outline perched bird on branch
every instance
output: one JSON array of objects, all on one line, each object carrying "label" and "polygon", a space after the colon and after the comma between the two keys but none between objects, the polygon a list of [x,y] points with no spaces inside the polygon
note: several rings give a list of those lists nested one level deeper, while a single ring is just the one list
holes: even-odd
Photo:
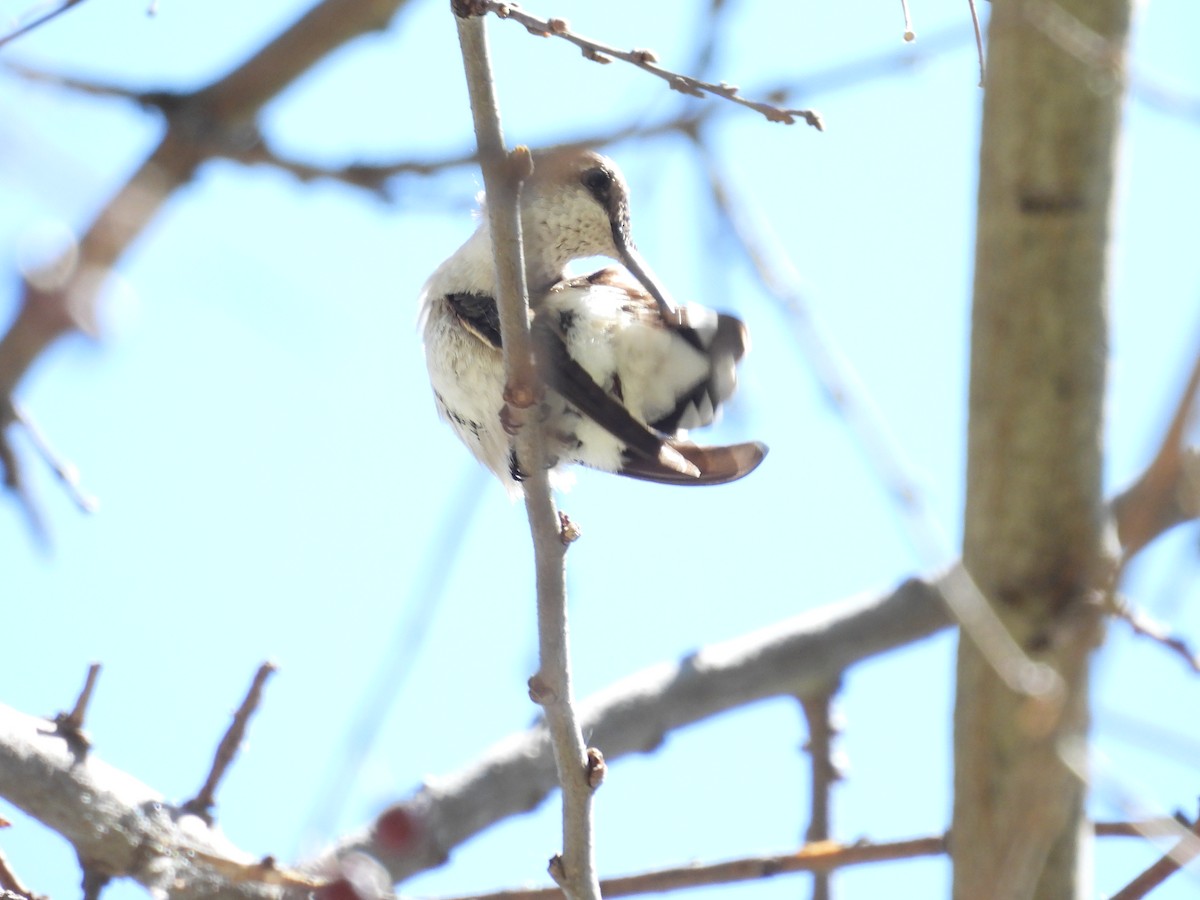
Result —
[{"label": "perched bird on branch", "polygon": [[[545,388],[537,414],[546,428],[547,464],[556,471],[569,462],[640,479],[669,484],[722,484],[739,479],[758,467],[768,449],[758,442],[706,447],[686,441],[685,431],[710,424],[736,387],[736,367],[748,347],[748,331],[737,318],[694,304],[676,306],[636,249],[630,234],[628,188],[613,162],[595,152],[573,150],[534,155],[534,170],[521,192],[521,216],[536,370]],[[421,314],[426,360],[438,410],[472,452],[515,494],[527,471],[517,456],[504,413],[505,378],[490,231],[485,217],[476,232],[432,274],[421,296]],[[601,255],[622,263],[583,277],[568,277],[565,268],[571,260]]]}]

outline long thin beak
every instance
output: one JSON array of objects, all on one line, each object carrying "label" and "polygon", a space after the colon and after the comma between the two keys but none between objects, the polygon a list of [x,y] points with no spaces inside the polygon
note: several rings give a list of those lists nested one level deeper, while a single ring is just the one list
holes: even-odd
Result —
[{"label": "long thin beak", "polygon": [[628,232],[628,225],[613,227],[616,247],[623,263],[642,285],[648,294],[654,298],[657,303],[664,321],[670,326],[684,325],[681,312],[648,264],[634,245]]}]

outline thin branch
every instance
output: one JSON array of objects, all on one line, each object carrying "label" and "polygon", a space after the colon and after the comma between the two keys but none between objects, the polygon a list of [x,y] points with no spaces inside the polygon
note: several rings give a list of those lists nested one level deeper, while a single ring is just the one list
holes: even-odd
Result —
[{"label": "thin branch", "polygon": [[79,468],[56,452],[43,432],[25,409],[14,402],[12,408],[14,421],[22,426],[38,454],[59,480],[80,511],[91,514],[99,510],[99,501],[95,496],[84,490],[80,482]]},{"label": "thin branch", "polygon": [[[811,757],[811,781],[810,788],[811,806],[809,824],[805,834],[806,846],[826,842],[832,837],[831,812],[833,786],[843,777],[842,768],[835,759],[834,740],[840,729],[836,723],[833,702],[841,683],[835,681],[822,690],[799,696],[809,735],[804,748]],[[814,874],[812,900],[829,900],[830,893],[829,871],[818,871]]]},{"label": "thin branch", "polygon": [[1150,639],[1172,653],[1180,657],[1189,667],[1193,673],[1200,674],[1200,657],[1191,648],[1187,641],[1180,637],[1171,633],[1168,627],[1156,621],[1143,611],[1137,608],[1126,598],[1114,596],[1113,616],[1127,623],[1135,634]]},{"label": "thin branch", "polygon": [[208,777],[197,795],[183,804],[183,809],[198,816],[211,825],[213,820],[212,811],[215,801],[215,791],[235,757],[242,743],[250,720],[260,703],[265,682],[276,670],[276,665],[265,661],[258,669],[243,701],[217,748]]},{"label": "thin branch", "polygon": [[[759,880],[779,875],[808,872],[823,874],[851,866],[944,855],[947,851],[947,838],[943,834],[924,837],[875,843],[864,841],[848,845],[832,841],[810,843],[791,853],[746,857],[717,863],[695,864],[665,868],[635,875],[602,879],[601,886],[604,897],[632,896]],[[517,889],[442,898],[437,900],[555,900],[563,895],[557,888]],[[1161,831],[1162,820],[1094,823],[1095,835],[1102,837],[1142,837],[1149,831]]]},{"label": "thin branch", "polygon": [[967,0],[971,18],[979,66],[979,87],[984,87],[986,72],[984,43],[976,4],[976,0]]},{"label": "thin branch", "polygon": [[[40,900],[20,879],[13,871],[2,851],[0,851],[0,891],[6,892],[11,895],[29,900]],[[0,820],[4,826],[9,823]]]},{"label": "thin branch", "polygon": [[558,37],[580,47],[586,59],[603,64],[618,59],[633,65],[666,81],[670,88],[690,96],[701,97],[706,93],[727,100],[758,112],[769,121],[791,125],[800,117],[819,131],[825,130],[819,113],[806,109],[787,109],[763,102],[750,100],[739,95],[739,88],[724,82],[716,84],[674,72],[657,65],[657,57],[651,50],[637,49],[626,51],[586,38],[571,31],[566,21],[560,18],[543,19],[525,12],[515,4],[488,0],[469,0],[464,4],[477,14],[492,12],[502,19],[512,19],[523,25],[533,34],[546,37]]},{"label": "thin branch", "polygon": [[540,661],[538,672],[530,679],[530,696],[542,706],[552,740],[563,801],[563,851],[551,860],[550,873],[572,900],[600,900],[596,870],[591,806],[597,765],[591,764],[573,706],[569,657],[564,563],[566,546],[550,489],[541,423],[529,412],[543,391],[534,367],[528,315],[528,294],[522,246],[519,199],[521,180],[532,169],[528,149],[521,148],[510,157],[506,154],[492,77],[484,19],[470,14],[461,2],[454,5],[484,179],[497,277],[497,294],[506,381],[504,396],[507,425],[518,428],[517,451],[527,475],[522,484],[534,548]]},{"label": "thin branch", "polygon": [[83,758],[92,745],[82,729],[101,666],[97,663],[92,663],[89,667],[84,685],[71,712],[58,714],[55,719],[55,734],[64,739],[76,758]]},{"label": "thin branch", "polygon": [[1200,817],[1191,826],[1190,833],[1184,836],[1165,854],[1123,888],[1112,896],[1109,900],[1140,900],[1177,871],[1200,855]]},{"label": "thin branch", "polygon": [[4,35],[0,37],[0,48],[17,39],[46,24],[80,3],[83,0],[65,0],[59,6]]},{"label": "thin branch", "polygon": [[1169,424],[1152,461],[1134,483],[1115,498],[1113,506],[1117,516],[1118,536],[1122,545],[1121,570],[1140,551],[1161,534],[1177,525],[1200,516],[1200,493],[1195,489],[1200,480],[1200,455],[1186,444],[1188,429],[1200,405],[1200,348],[1198,348],[1191,372],[1177,402]]},{"label": "thin branch", "polygon": [[[672,891],[766,879],[780,875],[806,872],[825,873],[848,866],[944,855],[947,841],[943,835],[920,838],[878,843],[863,842],[850,845],[829,841],[804,846],[796,852],[743,858],[715,863],[697,864],[653,870],[635,875],[604,879],[600,884],[605,898]],[[557,888],[519,889],[444,898],[438,900],[554,900],[563,896]]]},{"label": "thin branch", "polygon": [[305,826],[299,832],[300,843],[307,846],[317,838],[328,839],[324,829],[341,818],[341,812],[351,793],[351,789],[378,740],[389,713],[411,672],[452,574],[458,570],[467,530],[479,509],[481,500],[486,494],[484,483],[492,476],[482,467],[473,465],[458,481],[458,488],[447,500],[440,522],[426,537],[426,550],[420,569],[413,575],[403,608],[407,612],[397,620],[390,640],[367,687],[362,692],[339,749],[331,757],[330,770],[316,788]]},{"label": "thin branch", "polygon": [[845,423],[867,458],[867,462],[901,514],[906,533],[919,561],[926,566],[942,563],[952,550],[917,479],[912,475],[899,443],[847,360],[838,351],[824,331],[800,285],[800,279],[769,224],[738,199],[711,152],[697,134],[691,139],[707,178],[714,209],[727,226],[762,287],[774,298],[792,327],[793,335],[821,390]]},{"label": "thin branch", "polygon": [[[706,647],[679,662],[666,662],[634,674],[579,703],[578,714],[584,730],[609,763],[627,754],[652,752],[672,732],[722,712],[771,697],[793,697],[827,689],[828,684],[854,663],[931,635],[951,623],[940,596],[946,573],[928,581],[913,579],[879,598],[866,595],[809,611],[765,629]],[[556,785],[556,771],[546,727],[540,725],[506,738],[478,756],[467,768],[434,779],[381,815],[373,827],[347,836],[305,868],[324,872],[335,858],[349,852],[363,852],[383,862],[396,882],[443,863],[451,849],[502,818],[537,807]]]}]

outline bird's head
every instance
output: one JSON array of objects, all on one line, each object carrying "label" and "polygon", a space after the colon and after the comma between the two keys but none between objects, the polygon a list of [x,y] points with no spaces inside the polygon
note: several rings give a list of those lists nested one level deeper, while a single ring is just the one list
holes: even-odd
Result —
[{"label": "bird's head", "polygon": [[564,266],[572,260],[592,256],[603,256],[622,262],[656,301],[665,316],[675,314],[675,308],[668,295],[636,248],[631,235],[628,186],[613,161],[592,151],[569,149],[534,154],[534,171],[522,188],[522,224],[527,264],[534,290],[544,288],[561,277]]}]

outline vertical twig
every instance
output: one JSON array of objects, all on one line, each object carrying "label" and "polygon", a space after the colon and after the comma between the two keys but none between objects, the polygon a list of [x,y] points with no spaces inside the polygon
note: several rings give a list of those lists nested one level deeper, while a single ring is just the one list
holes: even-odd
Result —
[{"label": "vertical twig", "polygon": [[195,797],[183,804],[183,808],[212,824],[212,810],[215,804],[215,791],[242,743],[249,721],[261,701],[263,687],[268,677],[276,671],[276,666],[269,662],[263,662],[257,671],[242,703],[217,748],[209,774],[203,786]]},{"label": "vertical twig", "polygon": [[453,2],[480,154],[497,276],[497,297],[506,369],[505,400],[521,426],[517,440],[518,455],[527,474],[523,487],[535,553],[540,659],[539,671],[530,679],[530,696],[543,707],[551,737],[563,796],[563,852],[551,860],[550,873],[570,900],[600,900],[600,891],[595,867],[592,834],[591,797],[603,767],[598,754],[586,749],[573,707],[568,654],[564,563],[565,548],[545,466],[541,427],[534,416],[523,416],[523,410],[533,405],[540,390],[535,374],[527,314],[528,295],[521,238],[519,203],[520,180],[530,171],[527,151],[507,156],[497,107],[483,19],[473,14],[470,2]]},{"label": "vertical twig", "polygon": [[[798,697],[804,713],[808,731],[808,739],[804,746],[811,758],[811,807],[809,821],[805,834],[806,845],[829,840],[831,836],[831,798],[833,785],[843,777],[834,755],[833,742],[839,730],[835,721],[833,699],[841,684],[834,682],[817,692]],[[812,900],[829,900],[831,894],[830,871],[814,870]]]}]

